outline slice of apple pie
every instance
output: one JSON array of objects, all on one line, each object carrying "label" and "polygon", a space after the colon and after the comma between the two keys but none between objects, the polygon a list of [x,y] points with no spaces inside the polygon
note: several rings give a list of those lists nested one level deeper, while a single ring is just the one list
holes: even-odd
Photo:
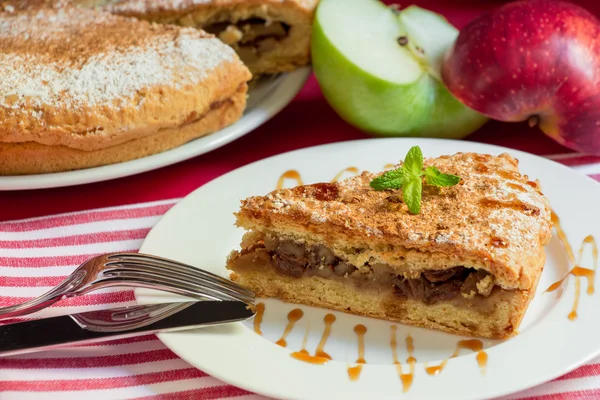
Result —
[{"label": "slice of apple pie", "polygon": [[95,5],[105,5],[104,9],[112,13],[144,19],[153,22],[200,28],[215,35],[225,43],[231,46],[254,75],[269,74],[291,71],[308,64],[310,59],[310,42],[313,19],[318,0],[201,0],[77,0]]},{"label": "slice of apple pie", "polygon": [[369,183],[380,174],[367,173],[335,183],[320,183],[275,191],[265,196],[245,199],[237,215],[237,225],[247,230],[241,244],[241,250],[232,252],[227,263],[232,279],[256,292],[259,297],[274,297],[290,302],[326,308],[464,335],[492,338],[504,338],[514,335],[534,294],[545,262],[544,247],[551,238],[551,209],[537,182],[519,174],[517,160],[506,154],[496,156],[468,153],[425,160],[425,166],[435,166],[442,172],[459,176],[461,182],[451,187],[423,186],[420,213],[411,215],[400,190],[374,190]]}]

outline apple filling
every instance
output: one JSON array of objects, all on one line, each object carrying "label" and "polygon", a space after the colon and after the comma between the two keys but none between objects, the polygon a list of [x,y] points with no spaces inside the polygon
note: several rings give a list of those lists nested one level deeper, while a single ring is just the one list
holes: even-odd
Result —
[{"label": "apple filling", "polygon": [[275,238],[268,235],[261,240],[242,251],[241,255],[258,253],[263,255],[265,260],[280,273],[297,278],[305,276],[317,276],[328,279],[339,279],[348,280],[354,284],[357,288],[390,291],[400,298],[411,298],[427,304],[432,304],[442,301],[449,301],[455,299],[464,299],[485,298],[489,297],[495,287],[494,276],[485,271],[461,266],[443,270],[425,270],[417,276],[410,276],[400,275],[389,266],[384,264],[365,264],[359,267],[350,264],[336,255],[329,249],[322,245],[308,246],[302,243]]},{"label": "apple filling", "polygon": [[243,60],[261,53],[267,52],[273,50],[281,40],[287,37],[291,27],[281,22],[269,21],[258,18],[252,18],[235,23],[227,22],[219,22],[202,28],[208,32],[214,34],[222,41],[235,49]]}]

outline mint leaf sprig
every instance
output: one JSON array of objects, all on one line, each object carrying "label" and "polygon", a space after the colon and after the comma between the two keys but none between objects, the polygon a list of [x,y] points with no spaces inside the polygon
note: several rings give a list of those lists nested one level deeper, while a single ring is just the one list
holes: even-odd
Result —
[{"label": "mint leaf sprig", "polygon": [[420,213],[422,195],[423,175],[425,178],[425,182],[429,185],[440,187],[448,187],[456,185],[460,182],[460,177],[455,175],[442,173],[434,166],[429,166],[423,170],[423,155],[419,146],[414,146],[408,152],[401,168],[389,171],[374,179],[370,182],[370,186],[376,190],[389,190],[402,189],[404,201],[407,205],[410,212],[415,215]]}]

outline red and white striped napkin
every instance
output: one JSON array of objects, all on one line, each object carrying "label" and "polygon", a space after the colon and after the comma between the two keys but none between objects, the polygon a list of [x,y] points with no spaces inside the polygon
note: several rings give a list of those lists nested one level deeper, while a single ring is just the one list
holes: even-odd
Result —
[{"label": "red and white striped napkin", "polygon": [[[0,399],[38,399],[42,397],[69,399],[222,399],[226,398],[261,399],[265,398],[226,384],[192,367],[168,349],[153,335],[14,357],[0,358]],[[136,251],[149,231],[165,212],[176,203],[178,199],[161,201],[0,223],[0,306],[11,305],[41,294],[60,282],[83,261],[98,254],[117,251]],[[512,399],[600,399],[600,359],[596,359],[565,376],[519,394],[506,397]],[[112,289],[65,301],[35,316],[46,316],[134,304],[134,292]],[[600,180],[600,159],[586,156],[569,155],[552,158]]]}]

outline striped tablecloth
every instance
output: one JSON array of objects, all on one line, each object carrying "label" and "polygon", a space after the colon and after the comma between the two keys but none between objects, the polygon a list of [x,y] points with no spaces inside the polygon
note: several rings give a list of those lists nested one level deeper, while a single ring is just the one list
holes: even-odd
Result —
[{"label": "striped tablecloth", "polygon": [[[50,397],[64,399],[113,399],[132,398],[155,399],[219,399],[224,398],[265,399],[221,382],[192,367],[169,350],[154,335],[14,357],[0,358],[0,399],[35,399]],[[57,284],[83,261],[98,254],[116,251],[134,251],[138,249],[147,233],[167,210],[177,203],[178,199],[168,200],[0,223],[0,306],[10,305],[38,295]],[[558,379],[509,398],[552,399],[600,399],[600,358]],[[66,300],[38,315],[50,315],[134,304],[133,291],[107,290],[83,297]],[[600,180],[600,158],[570,154],[553,157],[558,161]]]}]

